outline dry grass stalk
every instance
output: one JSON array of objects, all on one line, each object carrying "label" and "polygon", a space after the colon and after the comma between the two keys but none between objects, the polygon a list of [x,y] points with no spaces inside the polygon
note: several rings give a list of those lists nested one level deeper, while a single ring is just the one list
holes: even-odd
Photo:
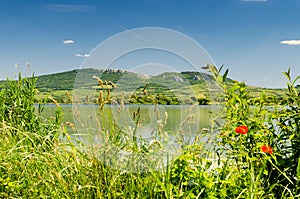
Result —
[{"label": "dry grass stalk", "polygon": [[61,108],[60,107],[59,103],[52,97],[50,96],[47,98],[49,99],[55,104],[57,108]]},{"label": "dry grass stalk", "polygon": [[72,105],[73,103],[72,97],[71,97],[69,92],[66,92],[67,97],[69,100]]},{"label": "dry grass stalk", "polygon": [[100,91],[99,94],[98,101],[101,112],[102,111],[105,103],[103,97],[103,91]]}]

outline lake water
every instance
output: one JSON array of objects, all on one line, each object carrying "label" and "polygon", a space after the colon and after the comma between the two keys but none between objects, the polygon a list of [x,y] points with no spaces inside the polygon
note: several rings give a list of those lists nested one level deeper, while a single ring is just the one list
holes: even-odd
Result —
[{"label": "lake water", "polygon": [[[206,130],[210,128],[213,116],[217,114],[219,110],[218,106],[200,106],[196,105],[192,106],[184,105],[165,106],[159,105],[127,105],[123,106],[106,105],[101,111],[98,105],[61,105],[64,115],[65,121],[73,123],[77,131],[73,131],[69,128],[71,136],[77,137],[86,144],[93,146],[98,146],[94,152],[101,161],[108,165],[118,169],[135,172],[140,171],[141,168],[146,170],[150,165],[158,169],[164,167],[172,157],[176,157],[182,153],[182,149],[183,143],[188,144],[194,141],[198,135],[203,143],[208,140],[209,135],[205,134]],[[137,143],[141,149],[143,144],[149,148],[152,142],[157,140],[163,145],[159,150],[146,155],[142,152],[136,152],[132,150],[133,138],[134,134],[137,139]],[[46,117],[54,116],[56,107],[53,105],[46,105],[43,115]]]},{"label": "lake water", "polygon": [[[122,129],[133,128],[137,127],[140,133],[147,133],[159,130],[173,132],[186,132],[196,133],[200,131],[204,128],[209,128],[211,124],[212,118],[219,111],[218,106],[202,106],[194,105],[192,106],[186,105],[125,105],[124,107],[111,105],[106,105],[101,111],[98,105],[80,105],[75,106],[67,104],[66,105],[62,104],[61,106],[64,116],[64,120],[75,124],[80,130],[82,126],[86,129],[96,128],[107,129],[113,123]],[[46,117],[54,116],[56,107],[55,105],[46,105],[43,114]]]},{"label": "lake water", "polygon": [[[76,131],[72,130],[67,124],[66,126],[70,134],[75,135],[86,141],[94,143],[101,143],[106,139],[108,132],[123,132],[122,136],[132,137],[134,135],[147,140],[159,139],[162,135],[178,139],[179,137],[189,143],[194,140],[195,136],[210,129],[212,122],[212,118],[217,114],[219,110],[218,106],[214,106],[210,105],[206,106],[192,105],[194,106],[184,105],[124,105],[126,106],[106,105],[101,111],[98,105],[61,105],[65,121],[73,123],[76,128]],[[53,105],[46,105],[43,115],[46,117],[54,116],[56,107]]]}]

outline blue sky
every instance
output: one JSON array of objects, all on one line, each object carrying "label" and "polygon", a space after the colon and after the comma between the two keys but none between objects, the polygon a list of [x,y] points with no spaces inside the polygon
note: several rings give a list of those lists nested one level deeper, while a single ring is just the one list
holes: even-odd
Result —
[{"label": "blue sky", "polygon": [[147,27],[160,27],[178,31],[192,38],[204,47],[218,67],[223,64],[230,70],[229,77],[240,81],[244,80],[251,85],[267,87],[285,87],[285,80],[281,73],[291,67],[293,75],[300,75],[300,38],[300,0],[172,0],[87,0],[83,1],[75,0],[46,1],[38,0],[15,1],[11,0],[0,0],[0,67],[1,71],[0,78],[14,77],[19,71],[26,75],[33,73],[39,75],[65,71],[79,68],[82,62],[99,43],[112,36],[128,29]]}]

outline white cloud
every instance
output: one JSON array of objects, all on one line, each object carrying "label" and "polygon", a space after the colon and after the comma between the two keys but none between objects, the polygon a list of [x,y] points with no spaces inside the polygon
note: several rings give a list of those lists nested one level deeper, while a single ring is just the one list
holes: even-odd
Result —
[{"label": "white cloud", "polygon": [[80,57],[84,57],[85,58],[90,57],[90,54],[75,54],[75,56]]},{"label": "white cloud", "polygon": [[240,1],[249,2],[267,2],[269,0],[242,0]]},{"label": "white cloud", "polygon": [[292,45],[300,45],[300,40],[284,40],[280,42],[281,44]]},{"label": "white cloud", "polygon": [[63,43],[66,44],[73,44],[74,42],[74,40],[68,39],[69,40],[64,40]]}]

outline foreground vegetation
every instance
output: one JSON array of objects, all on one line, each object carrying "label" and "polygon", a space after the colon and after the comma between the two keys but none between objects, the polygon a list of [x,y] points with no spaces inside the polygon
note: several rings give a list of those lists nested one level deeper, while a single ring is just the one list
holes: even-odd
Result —
[{"label": "foreground vegetation", "polygon": [[[0,92],[0,194],[2,198],[296,198],[300,197],[300,98],[299,91],[295,87],[299,78],[292,80],[290,76],[290,71],[284,73],[288,81],[287,87],[288,93],[285,97],[287,105],[270,104],[265,95],[260,95],[257,101],[253,101],[243,82],[226,83],[226,71],[223,76],[215,67],[210,67],[212,74],[222,91],[220,98],[225,99],[218,117],[213,120],[211,128],[202,130],[194,134],[195,138],[193,144],[185,145],[182,140],[178,140],[183,152],[169,162],[162,168],[150,164],[156,162],[148,159],[144,162],[139,159],[133,158],[128,163],[135,171],[118,169],[111,164],[107,164],[103,158],[110,153],[112,146],[117,146],[124,150],[143,155],[161,151],[168,145],[168,140],[159,131],[155,132],[158,136],[157,140],[148,142],[140,138],[135,133],[140,119],[138,109],[134,118],[136,125],[127,129],[120,129],[112,120],[106,129],[100,128],[98,134],[105,134],[107,139],[102,145],[89,146],[84,144],[72,134],[78,131],[77,126],[70,122],[64,122],[60,106],[54,98],[49,99],[58,106],[54,118],[42,118],[43,105],[34,106],[35,97],[37,93],[36,84],[36,78],[24,79],[20,78],[16,81],[6,81]],[[140,170],[136,166],[142,162],[147,167]],[[105,101],[99,101],[100,106],[105,105]],[[110,161],[120,161],[116,156],[116,160],[110,157]],[[203,141],[203,137],[210,138]]]}]

